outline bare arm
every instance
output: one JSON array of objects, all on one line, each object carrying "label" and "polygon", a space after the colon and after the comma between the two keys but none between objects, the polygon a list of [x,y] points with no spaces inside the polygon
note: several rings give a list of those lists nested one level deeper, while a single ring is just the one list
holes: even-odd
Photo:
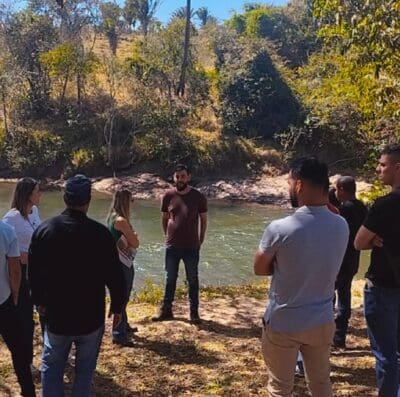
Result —
[{"label": "bare arm", "polygon": [[354,245],[355,249],[360,250],[367,250],[371,249],[375,246],[380,247],[383,245],[382,239],[375,233],[374,233],[368,229],[364,226],[361,226],[356,236],[354,241]]},{"label": "bare arm", "polygon": [[123,234],[126,239],[129,246],[130,247],[135,249],[139,247],[139,240],[137,234],[133,229],[131,225],[129,224],[127,220],[121,217],[117,217],[117,218],[114,223],[114,225],[115,229],[119,231]]},{"label": "bare arm", "polygon": [[12,293],[14,304],[17,305],[18,301],[18,297],[21,281],[21,271],[20,258],[18,257],[8,257],[7,260],[8,260],[8,264],[10,281],[10,285]]},{"label": "bare arm", "polygon": [[162,226],[164,234],[165,236],[167,233],[167,228],[169,217],[169,216],[168,212],[162,212]]},{"label": "bare arm", "polygon": [[262,276],[267,276],[272,275],[274,270],[273,266],[274,258],[275,260],[275,255],[268,255],[263,252],[259,250],[257,250],[254,260],[254,271],[255,275]]},{"label": "bare arm", "polygon": [[200,245],[202,245],[204,241],[207,228],[208,219],[207,214],[205,211],[204,213],[200,213]]}]

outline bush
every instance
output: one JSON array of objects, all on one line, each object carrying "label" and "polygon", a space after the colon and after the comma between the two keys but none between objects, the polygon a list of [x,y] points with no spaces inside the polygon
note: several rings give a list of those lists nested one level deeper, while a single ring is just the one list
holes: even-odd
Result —
[{"label": "bush", "polygon": [[30,131],[24,128],[19,128],[10,132],[5,140],[4,153],[9,169],[14,172],[20,174],[41,175],[48,169],[55,166],[61,160],[65,159],[65,146],[61,137],[52,134],[46,131],[42,131],[38,130]]}]

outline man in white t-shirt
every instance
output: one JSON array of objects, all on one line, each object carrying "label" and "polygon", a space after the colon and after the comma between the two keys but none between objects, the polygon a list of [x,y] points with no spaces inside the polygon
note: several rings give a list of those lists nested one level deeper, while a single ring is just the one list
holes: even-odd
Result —
[{"label": "man in white t-shirt", "polygon": [[11,353],[14,367],[23,397],[30,397],[35,396],[35,391],[31,373],[29,355],[22,342],[22,328],[18,319],[16,311],[16,306],[18,302],[18,295],[21,279],[21,270],[19,262],[20,253],[16,236],[14,229],[0,220],[0,333]]}]

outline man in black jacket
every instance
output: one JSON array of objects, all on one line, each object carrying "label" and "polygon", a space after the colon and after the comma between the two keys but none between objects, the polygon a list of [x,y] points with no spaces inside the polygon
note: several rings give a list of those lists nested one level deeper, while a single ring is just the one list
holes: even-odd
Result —
[{"label": "man in black jacket", "polygon": [[341,348],[345,348],[345,343],[349,320],[351,315],[351,289],[352,281],[359,268],[360,252],[354,248],[354,239],[367,214],[367,209],[363,203],[356,198],[356,182],[354,178],[350,176],[342,176],[336,182],[336,197],[339,203],[338,208],[341,216],[345,218],[348,224],[350,233],[347,248],[345,254],[335,285],[337,296],[337,314],[335,319],[336,327],[333,343],[335,347]]},{"label": "man in black jacket", "polygon": [[76,346],[75,378],[72,396],[89,396],[94,371],[104,330],[106,285],[110,291],[111,301],[110,313],[114,313],[114,324],[120,321],[124,287],[123,277],[116,247],[111,235],[105,226],[87,217],[91,196],[91,181],[83,175],[77,175],[67,180],[64,197],[66,208],[62,214],[42,223],[33,235],[29,255],[29,276],[34,304],[38,307],[39,311],[46,319],[42,365],[42,380],[43,396],[55,397],[64,396],[63,379],[64,370],[72,343]]}]

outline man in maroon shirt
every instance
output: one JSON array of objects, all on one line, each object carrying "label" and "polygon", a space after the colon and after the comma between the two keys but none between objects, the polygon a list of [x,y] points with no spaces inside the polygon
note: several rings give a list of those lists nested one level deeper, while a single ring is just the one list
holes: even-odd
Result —
[{"label": "man in maroon shirt", "polygon": [[162,225],[165,236],[166,249],[165,254],[165,265],[166,277],[164,299],[158,316],[154,317],[152,321],[161,321],[173,319],[172,305],[175,293],[180,261],[183,260],[189,288],[190,312],[190,320],[195,323],[201,322],[198,311],[199,301],[199,287],[198,274],[199,250],[204,240],[207,226],[207,201],[204,195],[189,185],[191,175],[186,165],[178,164],[174,173],[175,187],[167,191],[163,197],[161,206],[162,218]]}]

